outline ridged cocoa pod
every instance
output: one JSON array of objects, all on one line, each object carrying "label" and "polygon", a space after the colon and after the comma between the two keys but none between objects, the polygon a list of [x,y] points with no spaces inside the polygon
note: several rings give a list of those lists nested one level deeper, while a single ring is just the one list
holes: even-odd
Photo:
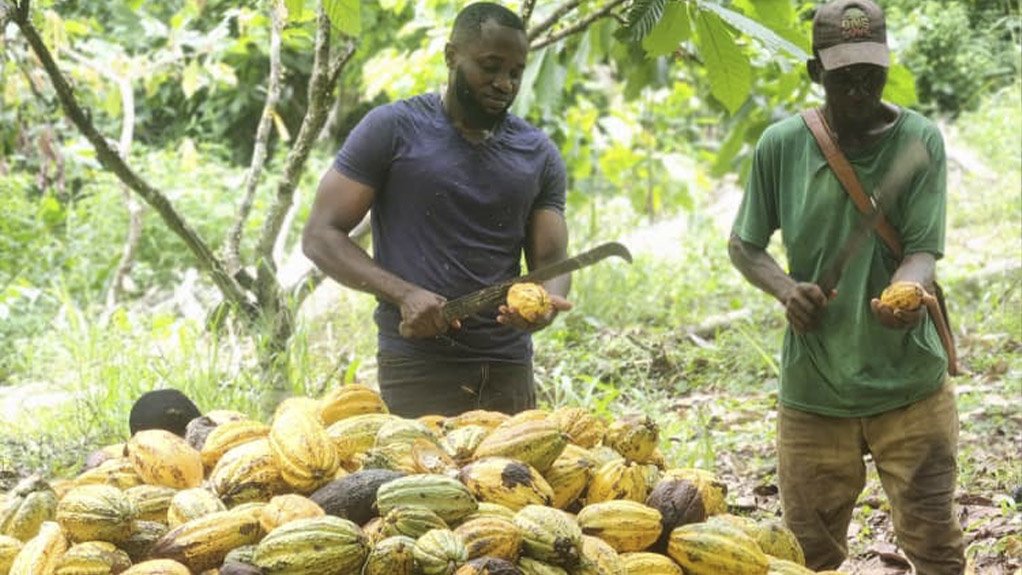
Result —
[{"label": "ridged cocoa pod", "polygon": [[39,476],[33,475],[22,480],[0,499],[0,535],[6,535],[25,542],[34,537],[38,532],[43,522],[53,520],[57,505],[57,497],[50,485]]},{"label": "ridged cocoa pod", "polygon": [[478,460],[462,468],[459,475],[460,480],[466,485],[477,501],[495,503],[516,511],[530,504],[543,505],[551,505],[553,500],[553,492],[550,486],[539,472],[527,464],[519,461],[503,457],[486,457]]},{"label": "ridged cocoa pod", "polygon": [[454,575],[522,575],[522,571],[512,562],[503,559],[492,557],[480,557],[469,561],[460,567],[455,571]]}]

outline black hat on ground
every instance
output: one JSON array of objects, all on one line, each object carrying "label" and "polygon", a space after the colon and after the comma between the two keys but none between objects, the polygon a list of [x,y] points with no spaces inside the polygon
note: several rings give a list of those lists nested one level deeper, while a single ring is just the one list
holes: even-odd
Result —
[{"label": "black hat on ground", "polygon": [[196,405],[186,396],[181,392],[175,389],[161,389],[148,392],[139,397],[131,409],[129,420],[129,428],[132,435],[139,431],[149,429],[163,429],[183,437],[185,433],[188,422],[201,415]]}]

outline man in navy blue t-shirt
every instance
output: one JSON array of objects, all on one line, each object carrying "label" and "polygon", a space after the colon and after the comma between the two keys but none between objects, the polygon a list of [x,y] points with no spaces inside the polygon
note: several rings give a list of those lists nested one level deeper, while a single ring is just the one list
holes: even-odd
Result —
[{"label": "man in navy blue t-shirt", "polygon": [[[444,52],[449,74],[446,92],[425,94],[374,108],[353,130],[320,183],[303,238],[304,252],[327,274],[344,285],[376,295],[380,391],[392,412],[408,418],[426,414],[454,414],[478,408],[515,413],[535,406],[531,333],[548,325],[557,313],[571,308],[565,297],[571,285],[567,275],[545,283],[554,306],[550,314],[531,323],[504,306],[447,325],[440,312],[445,301],[519,275],[522,253],[530,270],[565,259],[568,236],[564,217],[566,169],[557,148],[543,132],[507,112],[518,91],[529,47],[522,19],[502,6],[482,1],[468,6],[458,14]],[[374,248],[372,258],[347,235],[370,209]]]}]

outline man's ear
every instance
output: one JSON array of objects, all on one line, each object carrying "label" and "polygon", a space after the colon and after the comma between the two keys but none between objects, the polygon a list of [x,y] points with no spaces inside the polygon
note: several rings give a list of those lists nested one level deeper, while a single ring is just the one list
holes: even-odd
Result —
[{"label": "man's ear", "polygon": [[821,75],[823,68],[821,63],[818,59],[814,58],[807,61],[806,64],[807,71],[812,82],[819,84],[822,84],[822,75]]},{"label": "man's ear", "polygon": [[445,45],[444,54],[446,66],[450,69],[454,69],[456,66],[456,61],[457,49],[455,45],[448,41]]}]

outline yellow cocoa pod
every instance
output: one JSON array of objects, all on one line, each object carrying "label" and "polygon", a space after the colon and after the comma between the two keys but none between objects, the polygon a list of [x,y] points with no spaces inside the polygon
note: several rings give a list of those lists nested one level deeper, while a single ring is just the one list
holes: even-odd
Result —
[{"label": "yellow cocoa pod", "polygon": [[481,517],[461,523],[454,531],[463,541],[468,551],[468,559],[474,559],[487,556],[498,558],[513,562],[518,560],[522,543],[522,535],[518,527],[514,524],[513,520],[499,517]]},{"label": "yellow cocoa pod", "polygon": [[458,415],[445,418],[443,425],[445,431],[450,432],[459,428],[470,426],[478,426],[486,429],[491,430],[508,420],[510,416],[502,412],[478,409],[480,410],[471,410]]},{"label": "yellow cocoa pod", "polygon": [[218,496],[208,489],[202,488],[194,488],[177,492],[172,498],[166,514],[166,520],[170,529],[192,520],[213,513],[227,510],[226,505]]},{"label": "yellow cocoa pod", "polygon": [[561,509],[565,509],[577,500],[587,488],[594,472],[595,465],[588,451],[574,444],[569,443],[550,468],[544,473],[544,477],[550,486],[553,493],[552,506]]},{"label": "yellow cocoa pod", "polygon": [[648,486],[643,466],[620,459],[609,461],[596,470],[588,486],[585,503],[590,504],[613,500],[629,500],[639,502],[644,502],[649,494]]},{"label": "yellow cocoa pod", "polygon": [[121,573],[132,565],[128,554],[110,542],[90,541],[74,545],[59,559],[55,575],[105,575]]},{"label": "yellow cocoa pod", "polygon": [[801,566],[805,565],[804,553],[795,535],[778,520],[767,520],[756,524],[753,536],[764,552],[771,556],[792,562]]},{"label": "yellow cocoa pod", "polygon": [[719,575],[725,573],[732,575],[766,575],[768,571],[768,558],[753,539],[737,528],[723,524],[696,523],[678,527],[671,532],[668,544],[668,555],[680,565],[686,575]]},{"label": "yellow cocoa pod", "polygon": [[583,408],[575,407],[563,407],[554,411],[550,416],[569,437],[571,442],[586,449],[594,447],[602,441],[606,430],[606,426],[603,421]]},{"label": "yellow cocoa pod", "polygon": [[268,436],[270,427],[264,423],[248,419],[242,419],[228,421],[215,427],[207,436],[200,453],[205,470],[211,470],[223,455],[232,448],[252,440]]},{"label": "yellow cocoa pod", "polygon": [[169,487],[144,484],[124,490],[125,495],[130,499],[135,508],[137,513],[134,519],[138,520],[166,522],[168,510],[174,497],[179,491]]},{"label": "yellow cocoa pod", "polygon": [[284,492],[286,487],[280,470],[271,452],[268,439],[263,438],[247,442],[228,451],[217,463],[210,474],[209,483],[215,493],[229,506],[252,501],[268,501],[273,496]]},{"label": "yellow cocoa pod", "polygon": [[192,575],[187,567],[177,561],[166,559],[156,559],[142,562],[134,565],[122,573],[122,575]]},{"label": "yellow cocoa pod", "polygon": [[487,457],[478,460],[462,468],[459,477],[472,493],[476,500],[499,504],[515,511],[531,504],[542,505],[551,505],[553,497],[553,491],[542,475],[531,466],[520,461],[503,457]]},{"label": "yellow cocoa pod", "polygon": [[340,420],[359,415],[370,414],[385,414],[390,412],[381,397],[375,390],[360,384],[347,384],[335,388],[327,392],[321,400],[319,416],[323,425],[328,426]]},{"label": "yellow cocoa pod", "polygon": [[514,423],[506,422],[497,427],[480,442],[473,455],[477,459],[493,456],[516,459],[531,466],[541,473],[547,471],[561,454],[568,442],[568,436],[560,431],[556,423],[547,419]]},{"label": "yellow cocoa pod", "polygon": [[0,497],[0,535],[6,535],[25,542],[37,534],[43,522],[52,520],[57,506],[57,497],[51,486],[38,475],[34,475],[21,480],[10,492]]},{"label": "yellow cocoa pod", "polygon": [[56,519],[65,535],[73,542],[104,541],[119,543],[129,538],[132,530],[132,523],[137,512],[131,500],[125,493],[113,486],[96,484],[76,487],[69,491],[58,504],[56,512]]},{"label": "yellow cocoa pod", "polygon": [[530,322],[534,322],[550,312],[552,308],[548,293],[543,286],[533,283],[523,282],[514,284],[509,288],[507,296],[507,305],[512,308],[522,317]]},{"label": "yellow cocoa pod", "polygon": [[624,564],[625,571],[626,575],[682,575],[681,568],[669,557],[658,553],[646,552],[633,552],[621,554],[621,558]]},{"label": "yellow cocoa pod", "polygon": [[579,566],[572,571],[572,575],[623,575],[625,571],[624,564],[618,552],[609,544],[601,538],[584,534],[582,538],[582,553]]},{"label": "yellow cocoa pod", "polygon": [[0,574],[7,575],[15,558],[23,546],[23,544],[20,540],[10,536],[4,535],[0,535]]},{"label": "yellow cocoa pod", "polygon": [[263,533],[254,513],[233,510],[210,513],[191,520],[172,529],[155,542],[149,550],[149,557],[156,559],[168,559],[179,562],[195,572],[199,572],[214,568],[222,563],[228,552],[238,547],[259,543]]},{"label": "yellow cocoa pod", "polygon": [[26,542],[15,557],[9,571],[10,575],[50,575],[54,572],[60,557],[64,554],[68,547],[68,542],[58,523],[51,521],[44,521],[39,528],[38,533]]},{"label": "yellow cocoa pod", "polygon": [[300,493],[311,493],[334,478],[340,465],[340,461],[333,443],[325,428],[315,417],[311,417],[301,409],[292,409],[281,412],[273,422],[268,438],[271,452],[285,482]]},{"label": "yellow cocoa pod", "polygon": [[815,572],[795,562],[774,557],[768,555],[768,570],[767,575],[809,575]]},{"label": "yellow cocoa pod", "polygon": [[126,450],[136,473],[148,484],[161,485],[179,489],[198,487],[203,479],[204,472],[200,453],[189,445],[183,438],[163,429],[147,429],[134,434],[128,442]]},{"label": "yellow cocoa pod", "polygon": [[652,545],[659,538],[662,528],[661,522],[662,518],[660,511],[638,502],[627,500],[613,500],[588,505],[581,509],[577,515],[577,521],[584,534],[599,537],[610,545],[615,551],[623,553],[643,551]]},{"label": "yellow cocoa pod", "polygon": [[144,480],[135,470],[132,461],[126,457],[111,457],[92,468],[83,472],[73,480],[72,486],[77,486],[89,484],[103,484],[112,485],[123,490],[145,484]]},{"label": "yellow cocoa pod", "polygon": [[604,443],[615,450],[628,460],[640,463],[646,463],[651,461],[651,457],[657,447],[659,439],[659,426],[648,416],[625,417],[614,421],[607,429],[603,439]]},{"label": "yellow cocoa pod", "polygon": [[915,282],[901,281],[890,284],[881,294],[880,299],[881,303],[895,309],[906,311],[911,311],[919,308],[923,301],[925,291],[921,285]]},{"label": "yellow cocoa pod", "polygon": [[542,561],[523,556],[518,560],[518,566],[523,575],[567,575],[568,573],[565,569]]},{"label": "yellow cocoa pod", "polygon": [[258,520],[264,531],[269,532],[275,528],[297,519],[325,516],[323,509],[316,503],[304,496],[297,494],[285,494],[273,497],[268,503],[257,511]]}]

